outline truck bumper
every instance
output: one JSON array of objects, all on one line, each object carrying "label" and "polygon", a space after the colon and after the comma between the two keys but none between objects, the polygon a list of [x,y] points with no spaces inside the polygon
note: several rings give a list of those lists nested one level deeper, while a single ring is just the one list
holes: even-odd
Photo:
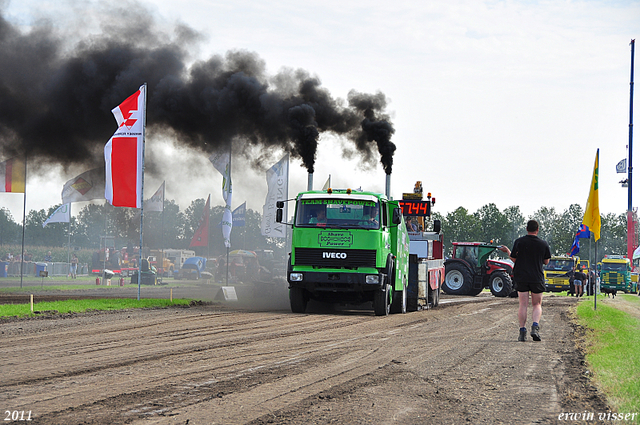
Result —
[{"label": "truck bumper", "polygon": [[[291,287],[297,287],[305,289],[311,292],[363,292],[374,291],[382,289],[384,275],[380,274],[375,275],[364,273],[319,272],[312,271],[296,272],[289,271],[287,279]],[[302,276],[301,280],[291,280],[291,274],[300,273]],[[377,276],[377,281],[374,283],[367,283],[367,276]]]}]

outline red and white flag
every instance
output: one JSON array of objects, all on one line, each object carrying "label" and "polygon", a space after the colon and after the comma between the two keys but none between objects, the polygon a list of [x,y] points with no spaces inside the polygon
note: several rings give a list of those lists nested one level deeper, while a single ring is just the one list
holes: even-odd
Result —
[{"label": "red and white flag", "polygon": [[209,244],[208,238],[209,234],[209,227],[210,205],[210,195],[209,195],[205,205],[204,211],[199,223],[198,227],[194,234],[189,247],[193,247],[208,246]]},{"label": "red and white flag", "polygon": [[128,98],[112,111],[119,127],[107,144],[104,150],[106,170],[105,187],[105,197],[112,206],[140,208],[142,204],[142,195],[144,126],[146,113],[145,108],[145,87],[143,84],[138,91]]}]

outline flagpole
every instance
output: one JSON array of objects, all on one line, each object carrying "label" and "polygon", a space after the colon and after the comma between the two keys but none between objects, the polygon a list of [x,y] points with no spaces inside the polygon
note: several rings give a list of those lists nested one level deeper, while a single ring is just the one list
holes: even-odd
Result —
[{"label": "flagpole", "polygon": [[144,89],[144,108],[142,132],[142,148],[141,181],[141,187],[140,200],[141,204],[140,227],[140,248],[139,246],[140,260],[138,266],[138,287],[137,300],[140,301],[141,287],[141,277],[143,246],[143,235],[144,199],[144,181],[145,155],[146,131],[146,122],[147,116],[146,112],[147,106],[147,83],[143,83]]},{"label": "flagpole", "polygon": [[24,256],[25,229],[26,215],[26,197],[27,165],[27,156],[25,152],[24,173],[24,181],[23,204],[23,210],[22,233],[22,249],[21,254],[20,277],[20,288],[24,287],[23,286],[23,278]]},{"label": "flagpole", "polygon": [[628,174],[628,198],[627,221],[627,254],[632,264],[633,262],[633,254],[635,238],[635,229],[632,210],[632,167],[633,137],[633,105],[634,83],[634,53],[635,41],[633,38],[630,43],[631,47],[631,60],[630,83],[630,96],[629,119],[629,151]]}]

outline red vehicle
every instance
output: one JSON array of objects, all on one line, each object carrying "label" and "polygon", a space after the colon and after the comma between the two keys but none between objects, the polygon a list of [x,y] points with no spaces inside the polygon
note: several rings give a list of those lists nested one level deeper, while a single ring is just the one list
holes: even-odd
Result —
[{"label": "red vehicle", "polygon": [[488,258],[500,246],[479,242],[453,242],[453,257],[445,260],[445,280],[443,286],[443,291],[448,294],[457,295],[477,295],[487,286],[490,290],[495,297],[508,297],[514,292],[512,280],[513,274],[513,266],[510,262]]}]

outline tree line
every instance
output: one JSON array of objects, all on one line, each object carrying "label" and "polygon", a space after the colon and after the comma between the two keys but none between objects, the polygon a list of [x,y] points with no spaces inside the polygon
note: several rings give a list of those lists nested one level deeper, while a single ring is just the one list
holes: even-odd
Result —
[{"label": "tree line", "polygon": [[[444,215],[436,212],[431,218],[441,220],[446,252],[450,256],[451,242],[493,242],[511,247],[515,239],[526,234],[526,222],[530,219],[536,219],[540,225],[539,237],[549,242],[552,255],[565,255],[569,253],[584,215],[582,207],[576,203],[560,213],[554,207],[542,207],[526,218],[518,206],[510,206],[501,211],[492,203],[483,206],[473,213],[462,207]],[[607,254],[619,254],[626,255],[627,246],[627,233],[626,212],[617,215],[613,213],[601,214],[601,234],[597,248],[598,262]],[[592,235],[591,239],[579,239],[580,249],[579,256],[593,258],[595,250],[595,243]]]},{"label": "tree line", "polygon": [[[517,237],[524,235],[527,219],[536,219],[540,224],[539,236],[549,243],[553,255],[563,255],[569,252],[584,214],[582,207],[576,203],[560,213],[554,207],[542,207],[526,218],[518,206],[512,206],[501,211],[491,202],[472,213],[462,206],[446,214],[435,212],[431,218],[441,220],[446,254],[450,254],[451,242],[491,242],[510,246]],[[72,247],[83,249],[100,249],[101,236],[114,236],[116,247],[138,246],[140,218],[136,209],[118,208],[105,204],[88,204],[68,223],[52,223],[43,228],[42,224],[55,210],[59,204],[46,210],[31,210],[25,218],[25,245],[32,246],[66,247],[69,240]],[[144,218],[144,245],[154,249],[168,248],[187,249],[203,215],[206,199],[195,199],[183,212],[174,200],[165,200],[164,212],[146,212]],[[262,214],[247,208],[244,227],[234,227],[231,236],[232,249],[273,249],[277,254],[285,255],[284,240],[263,237],[261,233]],[[606,254],[626,254],[626,212],[618,215],[611,213],[601,215],[601,238],[598,242],[598,260]],[[212,256],[221,255],[226,252],[219,224],[222,218],[223,206],[215,206],[210,209],[209,248],[195,248],[197,254]],[[22,237],[22,225],[17,223],[6,208],[0,208],[0,245],[20,245]],[[580,239],[580,255],[585,257],[591,248],[591,259],[595,246],[593,239]]]}]

